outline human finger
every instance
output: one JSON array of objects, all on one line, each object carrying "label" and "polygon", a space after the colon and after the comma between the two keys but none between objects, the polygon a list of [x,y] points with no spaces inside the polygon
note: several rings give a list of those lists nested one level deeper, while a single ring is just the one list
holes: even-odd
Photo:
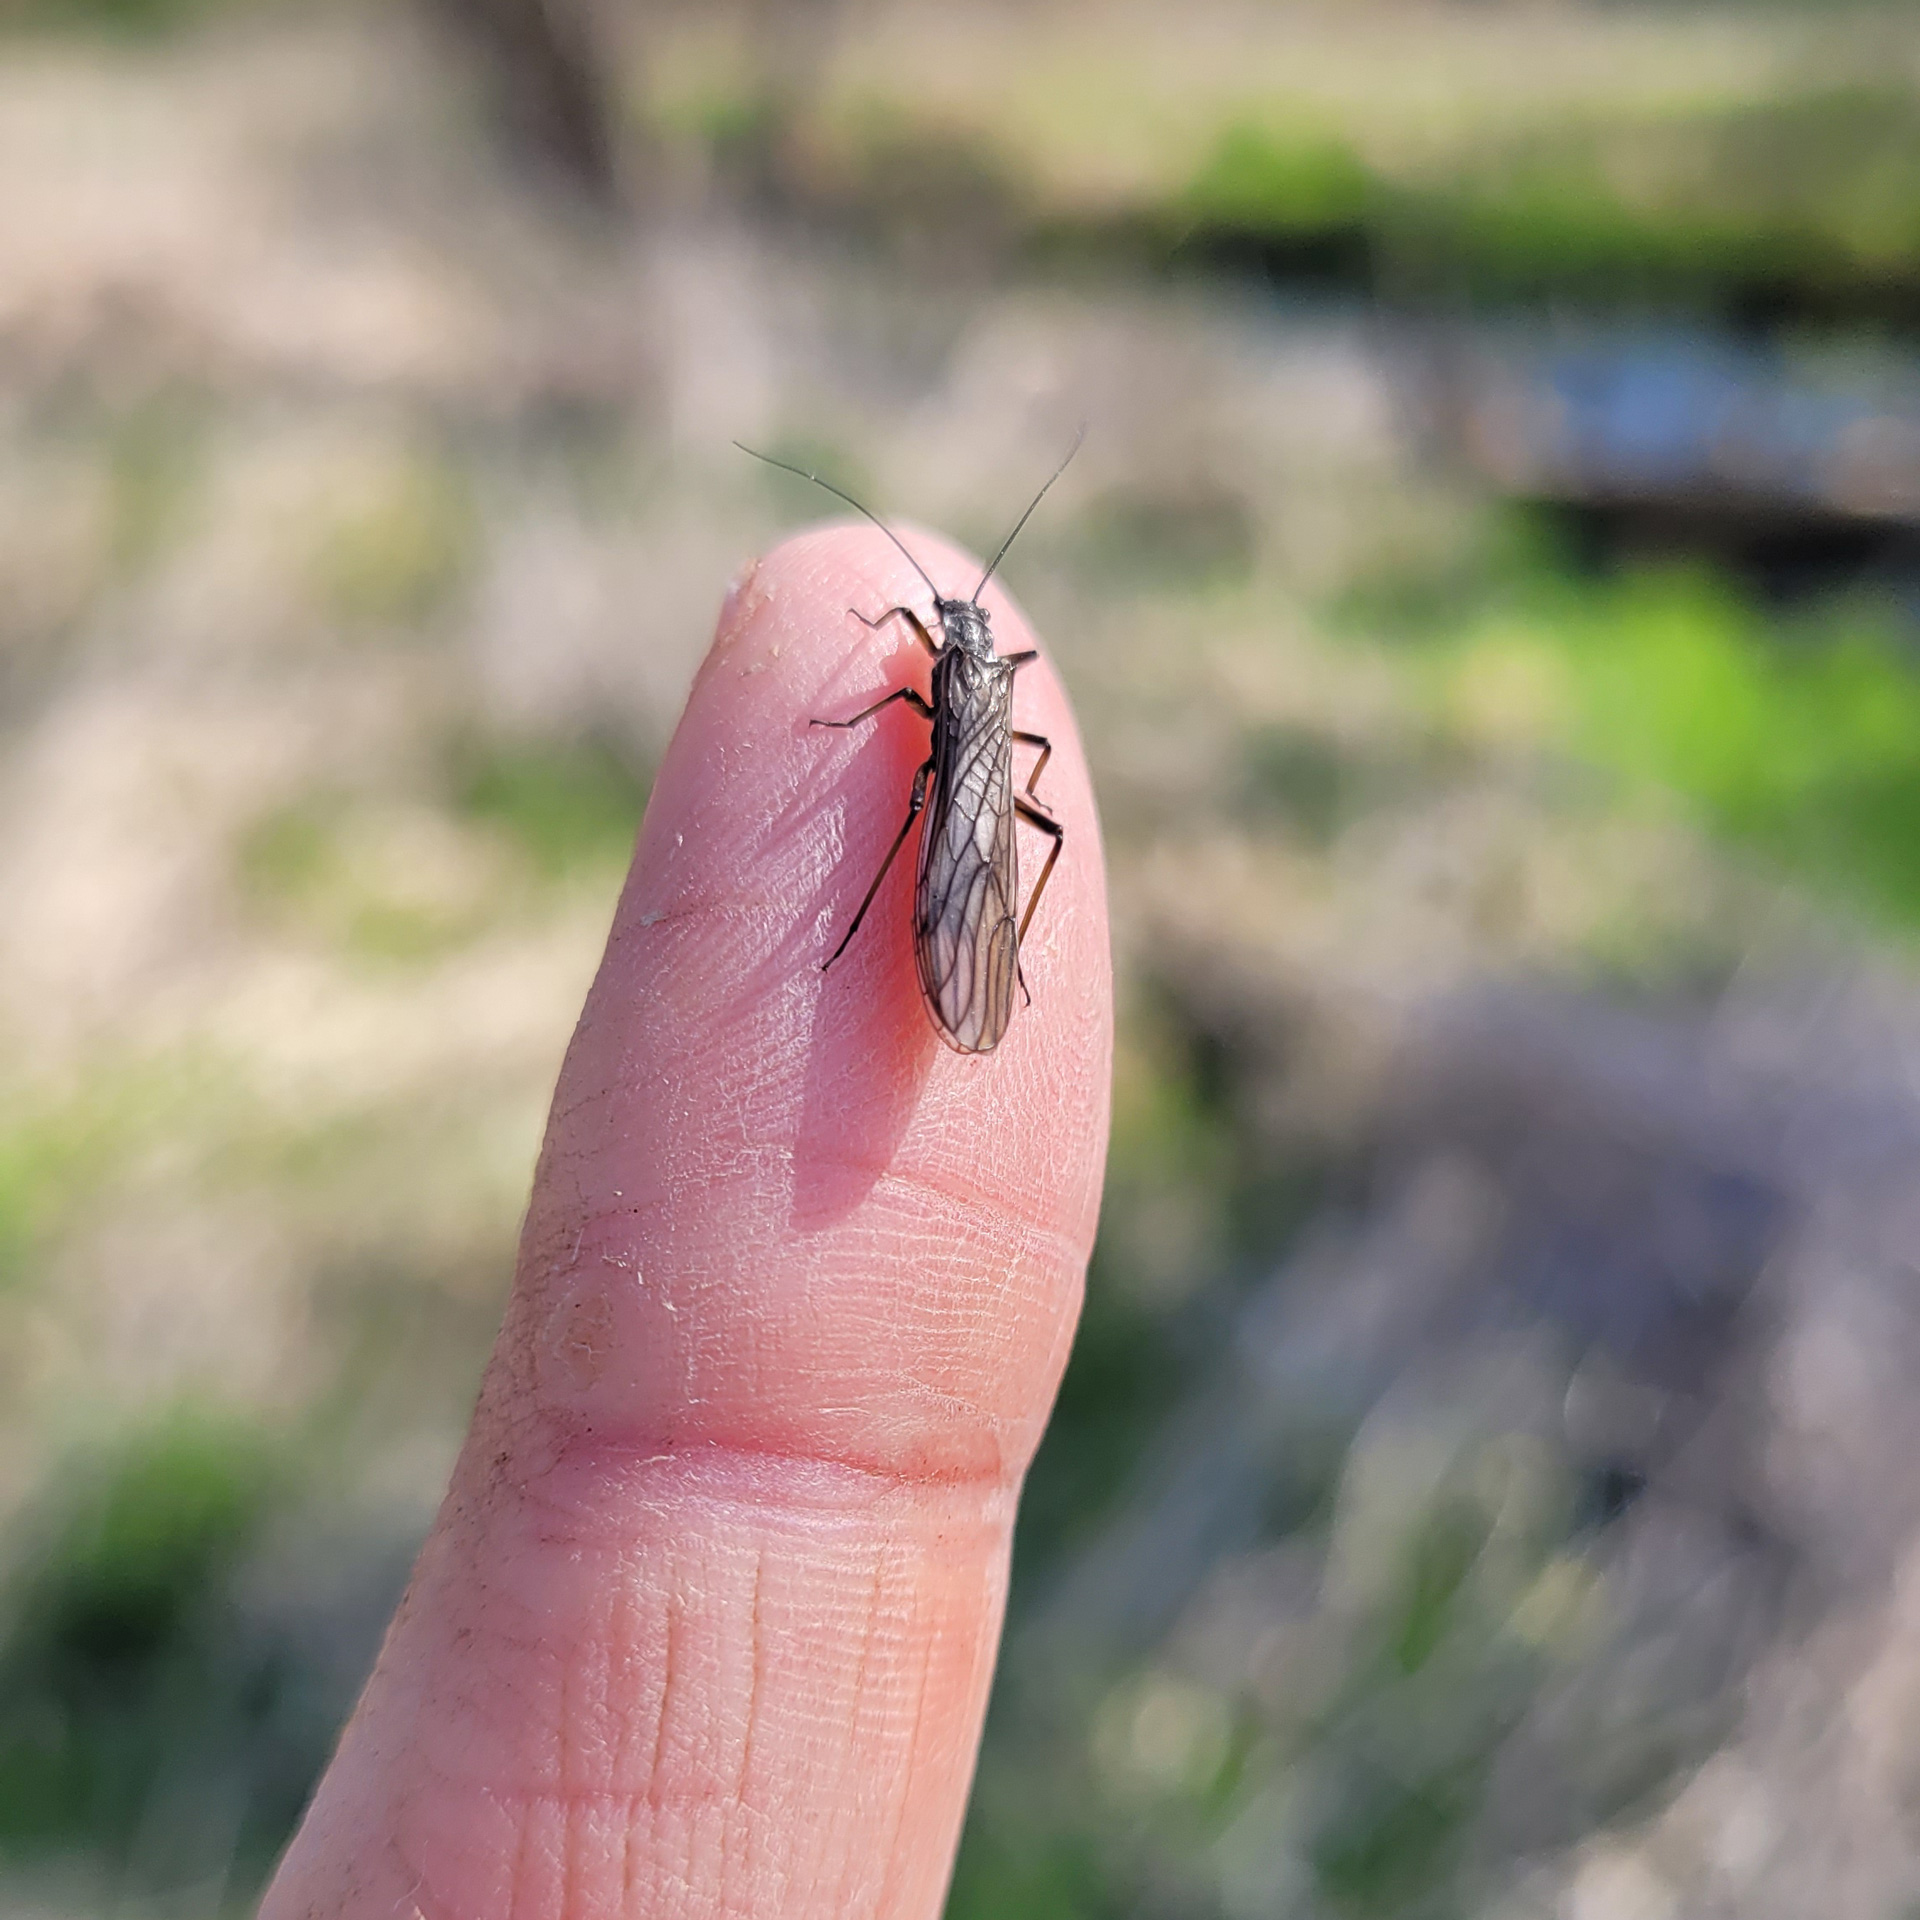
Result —
[{"label": "human finger", "polygon": [[[829,528],[788,541],[735,587],[659,775],[604,960],[561,1074],[504,1326],[451,1490],[366,1692],[264,1907],[268,1920],[320,1914],[574,1920],[643,1915],[930,1916],[939,1909],[971,1771],[999,1628],[1015,1500],[1064,1364],[1097,1213],[1110,1055],[1108,948],[1097,822],[1069,708],[1044,660],[1021,673],[1015,722],[1054,742],[1040,791],[1066,831],[1065,850],[1021,957],[1030,996],[996,1053],[968,1058],[943,1047],[921,1006],[907,928],[912,869],[903,856],[857,939],[829,974],[818,969],[899,827],[927,728],[901,702],[844,734],[808,724],[856,712],[928,666],[901,620],[871,632],[850,615],[913,600],[919,581],[876,530]],[[932,540],[919,556],[950,591],[972,584],[973,562]],[[1033,645],[1018,612],[995,592],[989,600],[1002,653]]]}]

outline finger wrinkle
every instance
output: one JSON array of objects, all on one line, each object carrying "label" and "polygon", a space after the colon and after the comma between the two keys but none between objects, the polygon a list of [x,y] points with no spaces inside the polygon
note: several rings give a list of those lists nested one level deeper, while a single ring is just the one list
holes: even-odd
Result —
[{"label": "finger wrinkle", "polygon": [[[884,1216],[896,1209],[909,1219],[925,1220],[928,1199],[940,1203],[939,1238],[961,1235],[983,1248],[1004,1247],[1062,1277],[1079,1273],[1086,1259],[1090,1236],[1082,1226],[1063,1227],[1044,1204],[1022,1204],[1009,1184],[985,1193],[966,1177],[944,1178],[933,1169],[855,1152],[755,1142],[741,1125],[724,1132],[712,1131],[701,1141],[704,1162],[672,1171],[669,1191],[641,1194],[628,1189],[615,1206],[596,1200],[585,1207],[577,1225],[542,1241],[544,1246],[585,1235],[590,1251],[601,1254],[648,1241],[673,1216],[691,1211],[704,1218],[738,1196],[758,1211],[766,1210],[768,1177],[777,1174],[790,1189],[803,1162],[807,1173],[846,1172],[872,1183],[863,1211],[878,1211],[874,1238],[888,1244],[902,1230]],[[831,1229],[836,1234],[861,1233],[864,1224],[856,1217]],[[633,1181],[663,1177],[657,1169],[629,1176]],[[556,1270],[577,1271],[577,1260]]]},{"label": "finger wrinkle", "polygon": [[[724,1915],[784,1911],[796,1852],[809,1853],[811,1836],[781,1829],[775,1812],[741,1801],[718,1780],[692,1780],[664,1797],[647,1790],[507,1790],[497,1796],[520,1838],[505,1920],[572,1920],[582,1911],[617,1916]],[[603,1903],[618,1885],[623,1905],[613,1910]]]},{"label": "finger wrinkle", "polygon": [[745,1805],[753,1775],[755,1739],[763,1718],[768,1650],[765,1623],[762,1616],[762,1591],[766,1568],[766,1554],[755,1554],[747,1621],[750,1661],[749,1685],[745,1708],[745,1728],[738,1779],[734,1791],[734,1798]]},{"label": "finger wrinkle", "polygon": [[1004,1241],[1007,1229],[1016,1229],[1023,1238],[1023,1248],[1044,1249],[1051,1257],[1050,1263],[1059,1274],[1077,1273],[1087,1259],[1087,1239],[1079,1230],[1066,1228],[1036,1209],[1015,1203],[1006,1187],[987,1194],[971,1183],[943,1179],[927,1168],[895,1163],[879,1170],[850,1156],[846,1164],[852,1169],[875,1177],[876,1189],[938,1199],[976,1219],[987,1244]]},{"label": "finger wrinkle", "polygon": [[[655,1499],[761,1512],[771,1509],[794,1516],[856,1513],[902,1492],[997,1495],[1013,1489],[1000,1447],[969,1449],[965,1459],[950,1450],[926,1449],[927,1465],[894,1464],[871,1454],[753,1443],[696,1442],[690,1446],[656,1438],[628,1442],[558,1414],[547,1416],[546,1456],[518,1482],[522,1496],[559,1514],[577,1515],[603,1506],[610,1499],[651,1507]],[[992,1456],[992,1466],[975,1464]]]},{"label": "finger wrinkle", "polygon": [[[940,1648],[937,1627],[925,1643],[906,1748],[906,1764],[909,1771],[921,1760],[920,1752],[930,1686]],[[886,1879],[883,1886],[883,1903],[896,1897],[898,1878],[907,1864],[899,1843],[907,1809],[904,1797],[895,1802],[889,1835],[883,1851],[887,1862]]]},{"label": "finger wrinkle", "polygon": [[489,1799],[499,1803],[510,1815],[576,1808],[611,1813],[632,1821],[645,1812],[657,1813],[673,1807],[742,1806],[734,1785],[707,1774],[696,1778],[695,1784],[663,1794],[654,1782],[643,1788],[601,1788],[582,1785],[549,1787],[504,1785],[487,1789]]}]

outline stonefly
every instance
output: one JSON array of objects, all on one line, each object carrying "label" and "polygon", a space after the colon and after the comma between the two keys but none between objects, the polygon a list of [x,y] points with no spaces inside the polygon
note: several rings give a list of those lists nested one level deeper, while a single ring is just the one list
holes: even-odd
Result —
[{"label": "stonefly", "polygon": [[[873,618],[849,608],[870,630],[900,617],[933,658],[930,702],[907,685],[845,720],[814,719],[813,725],[851,728],[901,700],[932,723],[931,752],[914,774],[905,821],[824,970],[845,953],[917,819],[925,812],[913,908],[913,946],[921,989],[935,1028],[946,1043],[963,1054],[990,1054],[1010,1025],[1016,983],[1025,991],[1018,953],[1064,843],[1064,832],[1034,791],[1053,748],[1045,737],[1012,727],[1014,678],[1038,653],[997,654],[980,596],[1034,510],[1079,449],[1081,435],[1013,527],[968,598],[946,598],[892,529],[862,503],[818,475],[742,446],[741,450],[823,488],[880,527],[932,592],[940,642],[912,608],[897,604]],[[1051,848],[1023,912],[1019,913],[1015,815],[1051,837]],[[1040,750],[1023,791],[1013,785],[1013,744],[1017,741]]]}]

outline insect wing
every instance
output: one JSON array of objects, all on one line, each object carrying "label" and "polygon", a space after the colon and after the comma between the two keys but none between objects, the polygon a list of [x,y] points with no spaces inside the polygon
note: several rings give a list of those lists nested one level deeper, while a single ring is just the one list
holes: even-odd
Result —
[{"label": "insect wing", "polygon": [[946,672],[936,671],[934,789],[922,842],[915,911],[915,954],[923,992],[944,1039],[962,1053],[986,1053],[998,1045],[1010,1021],[1018,977],[1017,876],[1012,779],[1011,707],[1014,676],[997,662],[985,665],[954,655]]}]

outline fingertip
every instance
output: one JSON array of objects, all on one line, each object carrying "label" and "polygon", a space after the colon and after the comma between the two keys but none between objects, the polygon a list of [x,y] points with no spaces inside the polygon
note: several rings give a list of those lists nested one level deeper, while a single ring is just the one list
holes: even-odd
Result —
[{"label": "fingertip", "polygon": [[[646,1445],[689,1440],[815,1452],[888,1471],[1018,1476],[1038,1439],[1074,1319],[1096,1217],[1106,1137],[1111,1025],[1107,930],[1097,820],[1068,704],[1043,658],[1018,679],[1016,718],[1054,741],[1043,787],[1069,837],[1021,956],[1030,995],[993,1053],[963,1056],[941,1043],[921,996],[910,931],[914,848],[906,844],[849,945],[834,951],[900,830],[915,769],[928,755],[927,723],[902,703],[843,733],[808,724],[865,708],[903,683],[927,686],[928,656],[912,638],[867,629],[846,607],[912,603],[917,577],[876,531],[829,525],[786,540],[736,580],[657,783],[606,956],[562,1077],[523,1260],[522,1287],[615,1302],[606,1344],[620,1358],[582,1386],[570,1356],[534,1370],[543,1406]],[[942,541],[912,536],[933,577],[977,578],[973,562]],[[1009,654],[1035,644],[1016,606],[992,598],[997,644]],[[526,1324],[573,1327],[574,1309],[542,1307]],[[613,1274],[577,1272],[582,1260],[614,1262]]]}]

